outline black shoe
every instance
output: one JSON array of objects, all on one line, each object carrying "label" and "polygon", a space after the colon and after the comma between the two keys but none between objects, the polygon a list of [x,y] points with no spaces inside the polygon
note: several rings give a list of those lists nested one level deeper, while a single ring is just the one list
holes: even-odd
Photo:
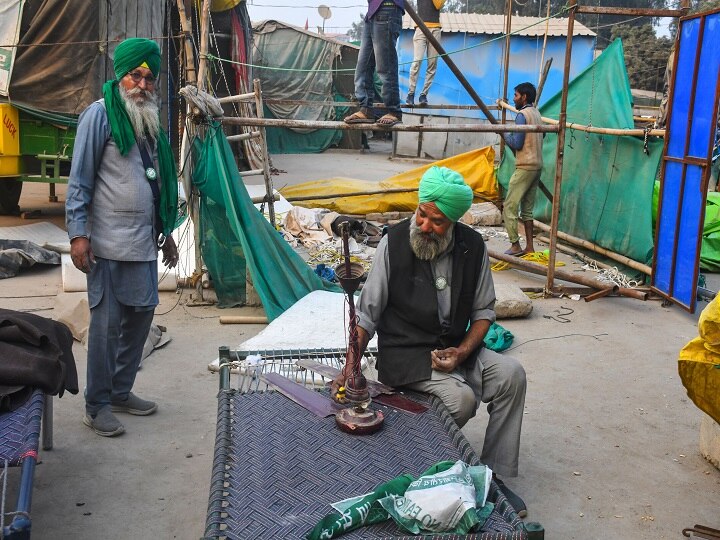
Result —
[{"label": "black shoe", "polygon": [[413,107],[414,105],[414,92],[409,92],[405,101],[406,105]]},{"label": "black shoe", "polygon": [[428,104],[427,96],[424,94],[420,94],[419,99],[419,106],[422,107],[426,107]]},{"label": "black shoe", "polygon": [[527,515],[527,508],[523,500],[506,485],[503,481],[498,478],[494,478],[494,479],[500,490],[505,496],[510,504],[515,510],[519,518],[525,518]]}]

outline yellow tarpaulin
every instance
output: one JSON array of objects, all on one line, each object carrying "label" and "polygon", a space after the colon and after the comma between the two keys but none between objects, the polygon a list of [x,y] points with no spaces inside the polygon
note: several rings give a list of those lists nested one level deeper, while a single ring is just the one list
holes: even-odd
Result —
[{"label": "yellow tarpaulin", "polygon": [[690,399],[702,410],[712,417],[716,422],[720,423],[720,307],[717,296],[701,313],[698,324],[699,337],[692,340],[680,351],[678,368],[680,377]]},{"label": "yellow tarpaulin", "polygon": [[[494,151],[492,147],[485,147],[422,166],[377,182],[366,181],[347,178],[335,178],[308,182],[283,188],[279,191],[294,205],[312,208],[326,208],[342,214],[362,215],[372,213],[398,211],[414,211],[418,203],[417,187],[424,172],[433,165],[448,167],[462,174],[466,182],[473,190],[475,197],[475,202],[494,201],[499,199],[494,167]],[[333,197],[297,201],[294,197],[317,197],[323,195]],[[378,194],[364,195],[369,192],[383,192]],[[363,195],[347,196],[359,193]]]}]

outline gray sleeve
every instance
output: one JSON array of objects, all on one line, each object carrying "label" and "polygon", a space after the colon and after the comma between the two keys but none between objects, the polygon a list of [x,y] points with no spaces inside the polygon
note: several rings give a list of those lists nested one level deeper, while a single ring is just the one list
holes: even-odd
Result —
[{"label": "gray sleeve", "polygon": [[381,239],[377,247],[370,272],[361,292],[358,300],[356,313],[359,319],[359,326],[366,330],[371,338],[375,333],[379,322],[388,300],[389,270],[388,245],[387,235]]},{"label": "gray sleeve", "polygon": [[496,321],[496,316],[494,308],[496,296],[495,295],[493,280],[490,267],[489,257],[486,250],[479,278],[477,283],[471,316],[471,321],[474,322],[478,320],[488,320],[492,322]]},{"label": "gray sleeve", "polygon": [[105,109],[101,103],[95,102],[88,107],[80,116],[74,146],[71,168],[66,195],[66,224],[68,235],[70,239],[80,236],[88,236],[87,225],[89,208],[92,202],[96,173],[103,155],[105,145],[110,135],[109,126]]}]

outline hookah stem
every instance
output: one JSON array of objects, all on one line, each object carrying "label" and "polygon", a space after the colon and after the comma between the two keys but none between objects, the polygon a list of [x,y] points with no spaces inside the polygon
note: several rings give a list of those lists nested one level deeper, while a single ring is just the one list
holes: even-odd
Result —
[{"label": "hookah stem", "polygon": [[[360,368],[359,349],[357,329],[357,320],[354,302],[353,292],[346,291],[349,308],[349,334],[348,345],[351,356],[355,361],[353,368],[353,377],[360,375]],[[351,279],[351,265],[350,258],[348,225],[345,222],[342,227],[342,234],[343,250],[345,269],[345,275],[347,279]]]}]

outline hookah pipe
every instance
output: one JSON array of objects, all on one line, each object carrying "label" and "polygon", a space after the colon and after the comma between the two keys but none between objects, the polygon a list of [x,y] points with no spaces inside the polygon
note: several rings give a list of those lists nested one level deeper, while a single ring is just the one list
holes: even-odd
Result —
[{"label": "hookah pipe", "polygon": [[349,320],[348,357],[354,360],[351,373],[346,375],[345,385],[338,393],[338,401],[342,401],[365,408],[370,402],[369,392],[367,388],[367,381],[361,370],[360,355],[357,326],[357,318],[354,301],[354,292],[357,290],[362,272],[356,278],[353,274],[353,266],[355,266],[357,275],[357,265],[353,265],[350,260],[348,222],[341,224],[340,229],[342,239],[344,260],[342,276],[338,276],[345,292],[349,308]]}]

